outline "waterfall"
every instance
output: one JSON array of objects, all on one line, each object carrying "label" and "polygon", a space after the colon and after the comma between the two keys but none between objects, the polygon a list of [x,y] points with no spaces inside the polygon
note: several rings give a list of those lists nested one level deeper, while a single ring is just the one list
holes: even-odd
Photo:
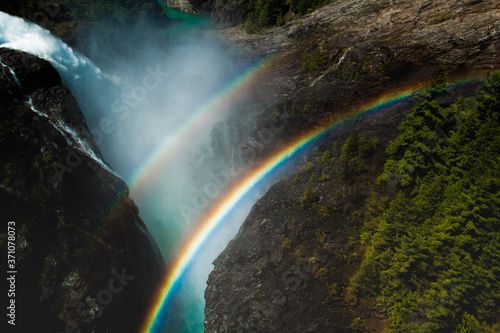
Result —
[{"label": "waterfall", "polygon": [[353,47],[348,47],[343,53],[339,60],[334,65],[330,67],[321,75],[311,83],[310,87],[314,86],[317,82],[323,79],[323,77],[339,67],[341,65],[345,58],[347,54],[352,48]]},{"label": "waterfall", "polygon": [[96,154],[85,139],[83,139],[70,127],[66,124],[59,118],[56,123],[49,121],[65,138],[67,143],[74,148],[84,153],[96,162],[103,168],[112,174],[120,178],[122,178],[103,161]]},{"label": "waterfall", "polygon": [[14,49],[38,56],[50,62],[66,80],[68,84],[73,83],[68,79],[71,77],[78,80],[91,80],[100,79],[102,75],[101,70],[94,65],[89,59],[77,53],[70,47],[54,36],[48,31],[35,24],[27,22],[18,17],[12,16],[0,11],[0,46],[2,47]]},{"label": "waterfall", "polygon": [[3,63],[0,58],[0,64],[10,72],[15,82],[22,94],[25,104],[36,114],[41,117],[46,118],[49,123],[64,137],[68,145],[75,149],[80,151],[93,160],[104,169],[118,177],[120,176],[115,172],[104,162],[97,155],[86,140],[82,138],[69,126],[60,119],[57,119],[54,123],[49,116],[36,108],[31,97],[25,94],[23,87],[14,70],[9,66]]},{"label": "waterfall", "polygon": [[[49,61],[75,97],[104,158],[129,185],[134,176],[149,159],[167,143],[171,142],[172,153],[168,154],[168,162],[154,178],[154,182],[142,196],[135,196],[131,190],[131,197],[139,208],[141,217],[156,240],[166,261],[171,259],[195,226],[203,208],[198,200],[205,191],[220,185],[220,193],[226,184],[222,181],[198,177],[202,175],[220,174],[221,169],[209,159],[203,160],[200,147],[208,147],[203,153],[210,153],[210,134],[215,124],[227,116],[240,96],[224,99],[228,91],[252,65],[238,66],[215,34],[207,34],[194,31],[189,24],[172,25],[164,30],[154,32],[152,36],[166,36],[168,44],[147,40],[139,33],[123,32],[119,29],[91,31],[84,41],[90,44],[81,47],[98,53],[88,55],[104,67],[101,71],[89,58],[80,54],[39,26],[0,12],[0,46],[27,52]],[[208,276],[213,267],[211,263],[236,232],[251,206],[249,201],[233,217],[229,228],[215,236],[212,243],[206,246],[200,259],[194,261],[181,289],[177,291],[175,305],[166,319],[165,327],[181,327],[187,331],[203,331],[204,303],[203,294]],[[47,118],[71,146],[77,148],[95,160],[95,156],[87,142],[79,137],[75,131],[60,121],[52,121],[50,115],[40,114],[34,102],[27,98],[24,102],[39,116]],[[184,217],[182,207],[196,207],[200,213]],[[193,163],[198,169],[189,167],[188,162],[193,156],[204,163]],[[128,43],[124,48],[125,55],[112,46]],[[110,43],[99,41],[99,36],[112,39]],[[215,197],[206,197],[208,206]],[[142,40],[134,45],[135,38]]]},{"label": "waterfall", "polygon": [[92,122],[92,118],[98,113],[96,106],[105,104],[107,99],[118,93],[111,90],[115,87],[112,81],[107,78],[98,67],[93,64],[89,59],[73,50],[73,49],[57,38],[52,36],[50,32],[33,23],[27,22],[18,17],[12,16],[0,11],[0,47],[13,49],[25,52],[39,57],[49,62],[57,71],[61,77],[62,81],[71,91],[77,100],[90,126]]}]

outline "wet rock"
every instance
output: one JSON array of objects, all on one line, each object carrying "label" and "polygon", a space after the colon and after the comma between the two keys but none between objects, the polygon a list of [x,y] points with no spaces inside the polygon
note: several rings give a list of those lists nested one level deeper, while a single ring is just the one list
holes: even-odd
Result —
[{"label": "wet rock", "polygon": [[[286,25],[250,36],[237,27],[224,29],[221,34],[242,46],[240,52],[255,57],[266,57],[272,54],[277,59],[256,86],[253,98],[223,125],[214,128],[213,143],[220,151],[225,149],[216,138],[225,136],[233,147],[248,147],[264,128],[276,128],[276,122],[283,124],[283,130],[273,131],[274,139],[255,150],[256,160],[262,159],[286,142],[317,126],[336,119],[365,102],[403,87],[424,86],[434,67],[442,62],[450,71],[450,76],[476,75],[500,67],[500,5],[494,1],[388,1],[347,0],[337,1]],[[237,235],[215,261],[205,294],[205,332],[352,332],[351,324],[357,314],[373,320],[373,332],[384,332],[384,314],[375,311],[375,304],[364,304],[364,310],[351,308],[343,293],[356,269],[357,252],[349,240],[360,222],[353,213],[360,208],[377,176],[373,174],[356,183],[345,183],[334,169],[325,166],[318,158],[323,150],[332,148],[334,142],[343,142],[353,128],[380,141],[380,149],[367,164],[374,170],[382,170],[384,161],[384,149],[396,135],[397,127],[414,101],[351,122],[326,139],[308,159],[314,164],[311,171],[298,170],[294,175],[276,183],[253,208]],[[301,207],[300,200],[308,183],[312,184],[330,215],[324,216]],[[310,177],[314,172],[318,177],[327,172],[333,180],[324,182],[313,182]],[[233,22],[233,17],[225,16],[223,8],[213,7],[214,16],[221,15],[226,22]],[[307,55],[316,55],[318,66],[308,66]],[[339,160],[340,151],[332,150],[334,160]],[[475,92],[473,87],[464,94],[472,97]],[[244,16],[242,7],[237,13]],[[231,1],[228,6],[239,5]]]},{"label": "wet rock", "polygon": [[[163,260],[155,242],[139,216],[137,206],[129,199],[127,186],[104,162],[75,99],[67,88],[61,84],[57,72],[44,60],[18,51],[0,49],[0,59],[5,66],[0,67],[1,94],[0,125],[0,199],[2,203],[2,233],[7,234],[7,221],[15,222],[16,230],[17,310],[16,327],[23,331],[67,332],[123,332],[136,330],[141,323],[165,269]],[[71,131],[87,145],[78,144]],[[15,81],[11,70],[17,75],[19,86]],[[6,248],[2,237],[2,250]]]}]

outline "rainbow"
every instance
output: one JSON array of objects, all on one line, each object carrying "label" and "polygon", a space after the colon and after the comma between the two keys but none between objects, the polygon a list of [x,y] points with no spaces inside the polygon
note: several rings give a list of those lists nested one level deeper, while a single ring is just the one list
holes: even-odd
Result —
[{"label": "rainbow", "polygon": [[[395,105],[409,100],[416,92],[422,88],[422,84],[414,84],[413,86],[387,94],[349,111],[339,118],[334,119],[294,140],[261,163],[227,191],[221,201],[205,215],[204,219],[200,222],[198,227],[183,246],[171,267],[146,318],[140,332],[161,332],[161,323],[157,319],[168,310],[167,307],[176,287],[191,263],[206,241],[223,223],[225,219],[231,212],[246,196],[249,192],[276,172],[281,166],[290,161],[299,153],[312,145],[327,134],[351,120]],[[455,81],[454,86],[458,87],[471,83],[477,83],[477,77]]]},{"label": "rainbow", "polygon": [[226,85],[226,88],[222,90],[201,107],[193,112],[193,115],[176,130],[165,137],[158,147],[159,147],[141,167],[135,173],[130,179],[129,184],[130,192],[133,197],[140,197],[144,192],[155,180],[157,175],[162,173],[164,169],[171,157],[175,156],[175,152],[183,147],[179,143],[186,142],[191,135],[208,123],[214,123],[222,118],[232,107],[246,98],[248,92],[262,80],[276,64],[280,60],[273,56],[269,56],[252,66],[243,73],[239,75]]}]

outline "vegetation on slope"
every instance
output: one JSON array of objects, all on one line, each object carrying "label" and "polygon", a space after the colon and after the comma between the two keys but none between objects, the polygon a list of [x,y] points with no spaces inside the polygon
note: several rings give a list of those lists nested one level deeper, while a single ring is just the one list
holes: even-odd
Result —
[{"label": "vegetation on slope", "polygon": [[261,29],[275,25],[282,25],[293,19],[300,17],[317,9],[331,2],[331,0],[258,0],[249,2],[249,13],[245,25],[246,31],[252,33],[260,31]]},{"label": "vegetation on slope", "polygon": [[453,105],[445,106],[438,104],[437,97],[447,93],[443,83],[436,74],[430,88],[420,96],[420,101],[400,125],[401,133],[387,149],[388,157],[380,182],[379,195],[368,204],[368,212],[362,235],[367,250],[360,268],[352,279],[346,298],[351,301],[373,298],[386,309],[389,332],[498,332],[500,313],[500,137],[500,73],[490,74],[484,83],[484,88],[475,99],[459,98]]}]

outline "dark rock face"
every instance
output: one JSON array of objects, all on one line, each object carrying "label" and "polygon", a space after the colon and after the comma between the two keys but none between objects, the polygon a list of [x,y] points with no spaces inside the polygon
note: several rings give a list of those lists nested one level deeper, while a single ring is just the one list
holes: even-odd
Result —
[{"label": "dark rock face", "polygon": [[[164,263],[156,244],[138,215],[138,209],[129,198],[127,185],[106,166],[76,101],[67,88],[60,83],[59,74],[46,62],[36,57],[8,49],[0,49],[0,94],[1,98],[0,127],[0,197],[2,208],[2,233],[7,233],[7,221],[14,221],[16,230],[16,266],[17,272],[16,291],[16,327],[23,331],[34,330],[44,332],[135,332],[164,273]],[[2,250],[7,249],[6,238],[1,238]],[[11,70],[17,75],[17,83]]]},{"label": "dark rock face", "polygon": [[103,19],[110,21],[119,22],[125,25],[151,24],[161,23],[165,24],[167,20],[163,10],[156,0],[149,0],[129,1],[121,0],[109,2],[110,1],[86,0],[75,2],[67,0],[41,1],[24,1],[0,0],[0,10],[12,15],[22,17],[43,27],[73,46],[77,45],[78,30],[83,27],[89,26]]},{"label": "dark rock face", "polygon": [[249,9],[249,1],[245,0],[233,0],[229,1],[217,0],[189,0],[190,3],[201,12],[210,13],[211,16],[216,22],[231,25],[235,25],[241,23],[248,14],[250,10]]},{"label": "dark rock face", "polygon": [[[207,280],[205,318],[205,332],[350,332],[350,325],[355,315],[342,296],[343,289],[349,285],[350,278],[357,267],[356,245],[349,240],[355,233],[360,219],[349,213],[360,209],[365,201],[368,184],[375,181],[376,172],[369,172],[356,182],[345,182],[341,174],[340,149],[333,150],[332,164],[324,164],[320,157],[323,149],[331,149],[333,141],[343,142],[354,128],[371,138],[378,138],[381,144],[366,162],[374,171],[383,168],[385,148],[396,135],[398,125],[415,100],[405,103],[342,127],[327,137],[308,159],[309,165],[289,177],[280,179],[255,205],[236,236],[214,262],[214,269]],[[325,214],[302,206],[301,199],[306,187],[312,184],[315,188],[315,193],[320,199],[319,203],[329,211]],[[321,175],[329,175],[327,179],[320,180]],[[316,175],[317,179],[311,180],[312,175]]]},{"label": "dark rock face", "polygon": [[[238,235],[214,262],[215,268],[210,275],[205,296],[207,304],[205,312],[205,332],[335,332],[336,328],[349,326],[349,316],[337,305],[334,311],[329,311],[327,303],[322,303],[330,296],[325,285],[330,282],[339,288],[346,283],[340,274],[349,268],[343,255],[348,253],[349,247],[346,240],[349,233],[348,220],[340,218],[322,218],[296,208],[290,210],[282,209],[282,205],[291,205],[298,204],[294,191],[290,191],[291,181],[282,181],[271,188],[268,192],[256,205],[244,223]],[[287,250],[287,239],[294,244],[317,238],[316,229],[328,236],[321,245],[321,236],[298,253],[292,253]],[[326,280],[317,277],[319,267],[327,269],[327,275],[336,270],[337,277]],[[319,262],[313,262],[315,257]]]},{"label": "dark rock face", "polygon": [[[238,44],[240,49],[232,48],[243,57],[266,57],[272,54],[277,60],[256,85],[252,101],[235,112],[225,126],[217,126],[213,132],[213,149],[217,151],[224,150],[217,138],[224,137],[231,142],[230,147],[253,147],[248,138],[258,137],[258,131],[264,128],[273,128],[276,121],[288,124],[268,149],[253,148],[263,154],[282,140],[286,140],[344,110],[399,87],[426,82],[433,68],[441,62],[453,75],[500,69],[500,35],[499,4],[495,2],[459,1],[391,1],[347,0],[337,1],[286,25],[255,35],[248,35],[238,27],[222,30],[220,34]],[[229,150],[224,155],[232,155]]]},{"label": "dark rock face", "polygon": [[[258,56],[274,53],[280,59],[256,87],[253,100],[224,124],[215,127],[212,133],[212,148],[222,156],[231,156],[227,147],[251,148],[259,159],[271,152],[284,141],[337,116],[364,102],[402,87],[423,85],[436,65],[442,62],[450,71],[451,75],[500,69],[500,25],[499,3],[491,1],[383,1],[348,0],[334,2],[300,20],[258,35],[247,35],[238,28],[226,29],[223,33],[240,44],[245,53]],[[338,176],[339,166],[324,166],[316,154],[311,167],[275,184],[255,206],[235,238],[215,261],[206,292],[205,324],[207,332],[352,332],[351,324],[357,315],[373,319],[370,332],[384,332],[384,315],[376,310],[375,304],[363,304],[361,308],[353,309],[342,293],[356,269],[358,255],[349,239],[357,229],[356,213],[368,194],[367,184],[374,184],[377,174],[369,172],[354,184],[344,181]],[[380,140],[381,145],[366,166],[380,171],[385,160],[384,149],[394,137],[403,115],[411,109],[410,104],[356,123],[359,132]],[[299,203],[307,183],[313,183],[321,204],[329,208],[329,216],[305,209]],[[274,141],[261,147],[251,142],[264,128],[276,128],[275,122],[284,125],[281,132],[274,131]],[[346,130],[327,140],[329,144],[347,139]],[[319,179],[324,172],[331,178],[322,182],[309,180],[313,173]],[[337,151],[333,157],[337,162],[341,154]],[[214,6],[215,15],[223,12]],[[474,95],[473,89],[464,94]],[[331,149],[332,145],[316,150]],[[222,164],[230,164],[229,158]]]},{"label": "dark rock face", "polygon": [[86,0],[77,2],[66,0],[42,1],[32,1],[24,2],[5,0],[0,2],[0,10],[34,23],[45,29],[49,30],[51,34],[59,38],[74,49],[85,55],[103,70],[115,71],[114,66],[122,60],[128,61],[141,56],[141,51],[152,45],[166,43],[165,36],[162,32],[167,25],[174,21],[167,18],[162,7],[157,0],[124,1],[126,0],[108,1]]}]

